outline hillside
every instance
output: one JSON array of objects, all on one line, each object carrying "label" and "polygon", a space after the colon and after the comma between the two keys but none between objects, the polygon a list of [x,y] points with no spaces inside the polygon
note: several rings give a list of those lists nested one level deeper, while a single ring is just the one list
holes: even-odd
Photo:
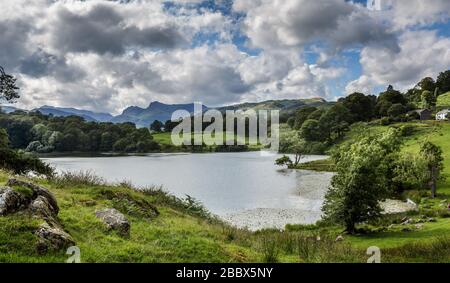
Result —
[{"label": "hillside", "polygon": [[[121,123],[130,122],[134,123],[139,127],[148,127],[156,120],[164,122],[171,119],[173,113],[178,110],[184,110],[190,113],[194,113],[194,104],[165,104],[157,101],[151,103],[147,108],[143,108],[136,106],[131,106],[125,109],[120,115],[114,116],[108,113],[103,113],[73,108],[69,108],[49,106],[42,106],[31,111],[38,111],[45,115],[52,115],[58,117],[65,117],[73,115],[82,117],[87,121],[104,122]],[[312,99],[286,100],[273,100],[256,103],[246,103],[214,108],[220,111],[233,110],[246,110],[250,109],[259,110],[280,110],[282,115],[291,115],[297,110],[307,106],[324,107],[331,104],[320,98],[314,98]],[[9,113],[20,109],[9,106],[2,106],[3,111]],[[211,108],[203,105],[203,112]]]},{"label": "hillside", "polygon": [[[163,123],[171,119],[173,113],[178,110],[184,110],[190,113],[194,113],[194,104],[173,104],[171,105],[158,102],[153,102],[146,108],[142,108],[134,106],[128,108],[124,110],[122,114],[117,116],[112,119],[111,118],[111,122],[116,123],[130,122],[134,123],[139,127],[148,127],[156,120],[163,122]],[[205,105],[203,109],[204,112],[207,108]]]},{"label": "hillside", "polygon": [[437,109],[439,110],[446,109],[450,108],[450,92],[447,92],[447,93],[440,95],[437,100]]},{"label": "hillside", "polygon": [[321,98],[314,98],[310,99],[286,100],[271,100],[258,103],[247,103],[239,104],[217,108],[221,111],[232,110],[236,111],[241,110],[245,111],[251,109],[256,111],[261,110],[280,110],[280,116],[292,115],[296,111],[302,108],[310,106],[311,107],[326,107],[333,104]]}]

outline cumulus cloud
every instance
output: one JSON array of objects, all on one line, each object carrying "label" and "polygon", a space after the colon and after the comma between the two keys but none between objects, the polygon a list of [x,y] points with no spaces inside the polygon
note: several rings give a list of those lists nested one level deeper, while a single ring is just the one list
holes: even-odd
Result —
[{"label": "cumulus cloud", "polygon": [[[436,23],[448,26],[450,2],[446,0],[429,0],[424,4],[419,0],[384,0],[383,11],[369,11],[361,4],[343,0],[234,0],[230,9],[230,1],[179,0],[174,1],[156,0],[89,0],[2,0],[2,16],[0,23],[0,64],[17,77],[22,95],[18,107],[31,108],[43,105],[68,106],[117,113],[131,105],[145,107],[154,100],[170,103],[181,103],[197,101],[216,106],[225,104],[269,99],[321,97],[329,99],[354,90],[370,92],[381,85],[392,84],[405,88],[415,83],[424,76],[434,76],[449,66],[449,38],[437,33]],[[348,65],[343,54],[350,50],[358,57],[361,67]]]},{"label": "cumulus cloud", "polygon": [[54,27],[51,33],[52,43],[55,49],[65,52],[94,52],[102,54],[108,53],[117,54],[123,54],[128,47],[159,48],[172,48],[183,43],[184,39],[176,27],[166,26],[140,28],[133,25],[127,25],[122,17],[115,9],[110,6],[102,5],[96,5],[87,13],[82,15],[74,13],[64,8],[58,10],[55,22],[51,25]]},{"label": "cumulus cloud", "polygon": [[438,36],[436,31],[430,31],[421,30],[417,31],[409,31],[401,35],[399,39],[401,52],[394,53],[387,49],[379,49],[371,47],[367,47],[362,50],[360,62],[363,69],[363,73],[359,79],[351,82],[347,85],[346,92],[350,93],[354,91],[363,90],[368,92],[373,91],[374,86],[393,84],[400,89],[404,90],[413,86],[424,77],[436,77],[442,71],[447,69],[450,65],[450,38]]},{"label": "cumulus cloud", "polygon": [[340,0],[319,0],[315,1],[303,0],[282,1],[260,0],[252,4],[245,0],[236,0],[233,5],[237,11],[244,12],[248,15],[243,23],[245,32],[253,46],[267,49],[285,47],[302,47],[312,41],[323,41],[333,48],[342,49],[356,44],[369,45],[384,45],[394,50],[398,50],[395,37],[384,23],[371,15],[363,6]]}]

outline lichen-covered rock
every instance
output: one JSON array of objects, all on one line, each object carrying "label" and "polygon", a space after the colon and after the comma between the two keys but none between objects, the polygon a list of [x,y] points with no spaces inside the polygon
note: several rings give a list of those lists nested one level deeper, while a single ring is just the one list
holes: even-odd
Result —
[{"label": "lichen-covered rock", "polygon": [[54,196],[49,190],[43,187],[28,182],[22,181],[15,179],[10,179],[7,184],[7,185],[11,187],[16,186],[20,186],[28,188],[32,190],[33,194],[32,199],[37,199],[38,196],[41,196],[47,199],[48,203],[51,207],[51,210],[57,215],[59,211],[59,209],[56,198]]},{"label": "lichen-covered rock", "polygon": [[50,221],[54,221],[55,217],[56,219],[57,213],[54,209],[54,208],[49,202],[47,198],[42,196],[38,196],[37,198],[33,200],[29,206],[29,210],[30,210],[32,214],[43,218]]},{"label": "lichen-covered rock", "polygon": [[0,215],[6,215],[15,212],[20,209],[24,206],[25,198],[19,193],[8,187],[1,187],[0,190]]},{"label": "lichen-covered rock", "polygon": [[53,226],[53,227],[46,223],[40,225],[38,229],[35,233],[40,237],[39,241],[36,247],[36,249],[39,254],[43,254],[50,250],[58,250],[65,249],[69,247],[74,245],[75,243],[71,236],[67,233],[59,226]]},{"label": "lichen-covered rock", "polygon": [[129,235],[130,231],[130,224],[126,217],[116,209],[105,209],[103,210],[99,210],[95,212],[96,216],[104,222],[109,229],[113,229],[119,232],[119,234],[126,236]]}]

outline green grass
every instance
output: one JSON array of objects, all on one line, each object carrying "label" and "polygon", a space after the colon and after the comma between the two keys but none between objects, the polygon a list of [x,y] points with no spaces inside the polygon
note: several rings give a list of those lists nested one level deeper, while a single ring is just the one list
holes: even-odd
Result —
[{"label": "green grass", "polygon": [[450,92],[447,92],[447,93],[440,95],[437,100],[437,107],[440,111],[440,109],[450,108]]},{"label": "green grass", "polygon": [[310,170],[320,172],[334,172],[335,170],[335,165],[334,161],[330,158],[330,159],[311,161],[312,162],[303,163],[299,164],[295,169],[306,170]]},{"label": "green grass", "polygon": [[[248,150],[258,150],[263,147],[259,144],[250,144],[248,137],[242,137],[232,133],[224,132],[222,134],[223,138],[221,139],[224,145],[225,144],[230,141],[238,142],[242,144],[242,143],[248,145]],[[153,139],[164,147],[162,148],[168,149],[177,150],[181,151],[181,147],[178,147],[173,144],[170,132],[165,132],[163,133],[157,133],[153,134]],[[202,136],[204,142],[208,144],[215,144],[215,139],[216,135],[214,134],[211,135],[203,134],[203,138],[201,133],[194,133],[191,137],[197,139]],[[209,146],[209,149],[214,150],[216,147],[216,145]]]}]

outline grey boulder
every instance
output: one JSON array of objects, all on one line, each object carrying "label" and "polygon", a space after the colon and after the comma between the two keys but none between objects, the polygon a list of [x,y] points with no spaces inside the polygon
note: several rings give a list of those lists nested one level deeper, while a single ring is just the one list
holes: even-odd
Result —
[{"label": "grey boulder", "polygon": [[22,181],[15,179],[10,179],[7,184],[7,185],[12,187],[15,186],[19,186],[26,187],[32,190],[33,192],[33,199],[37,198],[38,196],[42,196],[47,199],[49,204],[52,206],[52,210],[58,215],[59,209],[56,198],[54,196],[49,190],[43,187],[28,182]]},{"label": "grey boulder", "polygon": [[130,233],[130,224],[126,217],[121,213],[117,210],[112,208],[113,209],[109,209],[99,210],[95,213],[98,218],[102,220],[105,225],[110,229],[116,230],[118,233],[124,236],[128,236]]},{"label": "grey boulder", "polygon": [[38,229],[35,233],[40,238],[36,247],[38,254],[44,254],[50,250],[58,250],[65,249],[69,247],[74,245],[75,243],[71,236],[58,226],[53,226],[53,227],[46,223],[40,225]]},{"label": "grey boulder", "polygon": [[24,205],[25,199],[21,194],[8,187],[1,187],[0,190],[0,215],[4,216],[5,215],[15,212],[20,209]]}]

